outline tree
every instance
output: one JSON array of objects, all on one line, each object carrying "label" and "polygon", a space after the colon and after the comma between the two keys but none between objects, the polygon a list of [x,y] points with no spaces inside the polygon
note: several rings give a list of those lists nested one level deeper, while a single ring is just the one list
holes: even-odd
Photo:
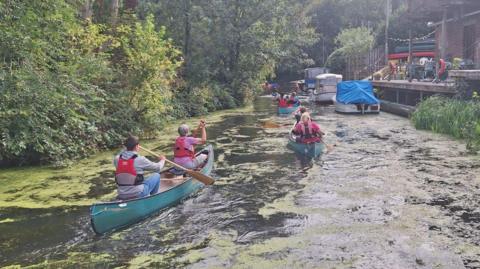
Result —
[{"label": "tree", "polygon": [[357,28],[352,28],[343,30],[336,38],[335,41],[339,47],[332,55],[342,54],[346,58],[347,68],[353,71],[353,78],[358,79],[359,70],[358,66],[361,59],[360,57],[367,53],[372,46],[374,41],[374,37],[371,30],[365,27],[359,27]]}]

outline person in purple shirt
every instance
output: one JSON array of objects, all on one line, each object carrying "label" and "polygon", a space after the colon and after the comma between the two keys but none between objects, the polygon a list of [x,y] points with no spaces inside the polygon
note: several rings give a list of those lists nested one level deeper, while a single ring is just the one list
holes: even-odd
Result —
[{"label": "person in purple shirt", "polygon": [[202,154],[198,154],[198,156],[195,156],[195,145],[205,144],[207,139],[206,131],[205,126],[206,125],[204,120],[201,120],[197,129],[201,131],[201,138],[197,138],[193,136],[187,136],[189,132],[189,127],[185,124],[180,125],[178,129],[179,137],[176,138],[174,149],[174,162],[188,169],[196,169],[204,163],[208,157],[208,155]]}]

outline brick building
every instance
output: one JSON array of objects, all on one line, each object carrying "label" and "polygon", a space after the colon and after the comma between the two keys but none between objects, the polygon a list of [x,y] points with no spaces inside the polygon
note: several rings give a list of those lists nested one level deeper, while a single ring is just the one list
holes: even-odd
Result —
[{"label": "brick building", "polygon": [[436,39],[436,56],[452,61],[453,58],[458,58],[467,59],[473,61],[475,68],[480,68],[480,0],[408,0],[409,10],[413,13],[420,16],[427,16],[432,19],[430,26],[435,27],[436,31],[435,35]]}]

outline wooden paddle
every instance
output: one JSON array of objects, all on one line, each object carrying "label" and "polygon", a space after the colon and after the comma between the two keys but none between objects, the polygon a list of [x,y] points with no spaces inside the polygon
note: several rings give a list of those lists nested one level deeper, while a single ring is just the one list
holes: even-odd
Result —
[{"label": "wooden paddle", "polygon": [[278,124],[270,120],[265,120],[267,121],[262,122],[263,126],[263,128],[270,129],[276,128],[280,128],[281,126]]},{"label": "wooden paddle", "polygon": [[[186,168],[171,161],[167,159],[165,159],[165,161],[178,168],[183,170],[190,176],[201,182],[206,185],[211,185],[216,181],[212,178],[199,172],[192,170]],[[142,150],[159,158],[161,156],[151,151],[140,146],[139,148]]]},{"label": "wooden paddle", "polygon": [[327,154],[331,152],[332,150],[333,152],[333,150],[336,145],[330,145],[326,143],[322,140],[319,141],[324,144],[326,146],[327,150],[326,154],[327,152]]}]

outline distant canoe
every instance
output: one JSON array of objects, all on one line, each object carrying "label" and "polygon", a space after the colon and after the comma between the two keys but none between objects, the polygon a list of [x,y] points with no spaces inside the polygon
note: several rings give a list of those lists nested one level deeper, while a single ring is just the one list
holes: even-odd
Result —
[{"label": "distant canoe", "polygon": [[292,133],[289,137],[289,141],[286,147],[294,151],[299,154],[303,155],[310,158],[316,158],[320,156],[323,153],[325,149],[325,145],[321,142],[305,144],[306,143],[300,143],[296,142],[295,137]]},{"label": "distant canoe", "polygon": [[298,109],[300,105],[296,105],[298,106],[286,107],[278,107],[278,114],[282,115],[286,115],[290,114],[294,112]]},{"label": "distant canoe", "polygon": [[[160,192],[150,196],[130,200],[98,203],[92,205],[90,211],[91,223],[94,231],[99,234],[110,232],[129,226],[163,209],[178,203],[197,191],[205,185],[194,179],[189,177],[182,181],[182,176],[172,179],[166,179],[166,172],[162,172]],[[200,172],[206,175],[210,174],[213,168],[214,156],[213,147],[209,144],[204,150],[208,151],[208,160]]]}]

